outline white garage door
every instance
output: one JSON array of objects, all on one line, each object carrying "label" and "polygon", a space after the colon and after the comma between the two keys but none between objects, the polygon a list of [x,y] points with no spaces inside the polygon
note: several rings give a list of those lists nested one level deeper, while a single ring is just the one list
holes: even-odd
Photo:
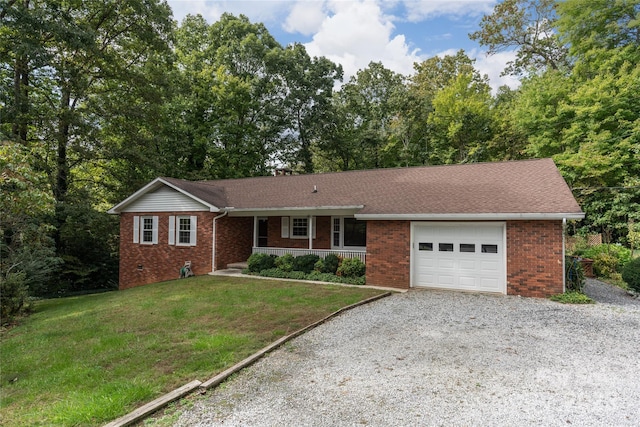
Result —
[{"label": "white garage door", "polygon": [[413,286],[506,293],[506,281],[504,235],[504,223],[441,223],[435,224],[413,223],[413,255],[412,260]]}]

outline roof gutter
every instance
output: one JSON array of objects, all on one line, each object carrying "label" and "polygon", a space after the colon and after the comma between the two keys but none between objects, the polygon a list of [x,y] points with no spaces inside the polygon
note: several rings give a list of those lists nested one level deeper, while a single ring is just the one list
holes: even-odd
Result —
[{"label": "roof gutter", "polygon": [[583,219],[586,215],[582,212],[579,213],[475,213],[477,214],[467,213],[432,214],[354,214],[355,218],[361,220],[458,220],[462,221],[471,220],[489,220],[493,221],[502,220],[553,220],[576,219]]}]

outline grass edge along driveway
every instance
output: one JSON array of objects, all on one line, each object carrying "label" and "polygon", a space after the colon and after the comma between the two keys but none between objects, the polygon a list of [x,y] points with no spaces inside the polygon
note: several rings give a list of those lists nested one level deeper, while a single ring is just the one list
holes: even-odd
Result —
[{"label": "grass edge along driveway", "polygon": [[195,379],[206,380],[274,341],[324,317],[343,307],[382,293],[374,289],[242,278],[202,276],[178,281],[171,281],[108,293],[42,301],[37,304],[35,312],[20,325],[2,334],[0,346],[0,424],[8,426],[59,425],[99,425],[119,417],[171,390]]}]

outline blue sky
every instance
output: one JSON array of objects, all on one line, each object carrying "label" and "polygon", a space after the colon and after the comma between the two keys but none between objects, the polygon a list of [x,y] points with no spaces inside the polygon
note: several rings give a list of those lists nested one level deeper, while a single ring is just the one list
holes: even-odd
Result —
[{"label": "blue sky", "polygon": [[490,14],[497,0],[250,0],[209,1],[205,0],[167,0],[174,12],[174,18],[180,21],[187,14],[200,14],[210,23],[215,22],[224,11],[235,15],[244,14],[253,22],[262,22],[283,46],[295,42],[303,43],[311,56],[324,56],[342,65],[345,72],[345,81],[372,61],[381,62],[389,69],[407,75],[413,72],[413,63],[438,55],[452,54],[463,48],[469,56],[476,59],[476,68],[488,75],[494,89],[503,84],[515,87],[519,84],[515,78],[499,77],[506,63],[514,58],[515,52],[505,52],[488,57],[483,48],[468,38],[468,34],[476,30],[483,15]]}]

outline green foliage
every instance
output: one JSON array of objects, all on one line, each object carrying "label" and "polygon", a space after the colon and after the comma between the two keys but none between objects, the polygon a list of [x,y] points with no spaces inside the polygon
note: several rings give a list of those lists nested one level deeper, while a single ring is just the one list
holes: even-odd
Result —
[{"label": "green foliage", "polygon": [[29,295],[29,291],[26,280],[26,274],[23,272],[14,273],[10,272],[6,274],[0,274],[0,326],[9,322],[15,317],[29,311],[31,307],[31,300]]},{"label": "green foliage", "polygon": [[594,304],[595,301],[583,293],[577,290],[573,290],[565,293],[552,296],[548,298],[553,301],[558,302],[565,304]]},{"label": "green foliage", "polygon": [[287,271],[277,268],[270,268],[272,269],[263,270],[256,274],[260,276],[276,278],[304,280],[317,281],[333,283],[340,283],[358,285],[365,285],[367,279],[363,276],[353,277],[338,276],[330,273],[322,273],[317,271],[313,271],[307,274],[301,271]]},{"label": "green foliage", "polygon": [[325,273],[336,274],[338,268],[340,263],[340,259],[337,255],[333,254],[327,254],[323,260],[322,270],[321,268],[319,271]]},{"label": "green foliage", "polygon": [[582,257],[592,259],[594,260],[593,266],[595,274],[600,277],[610,277],[613,273],[620,272],[623,266],[631,260],[631,251],[627,248],[618,244],[601,244],[579,251],[579,253]]},{"label": "green foliage", "polygon": [[306,277],[306,273],[299,271],[289,271],[283,270],[279,268],[269,268],[271,269],[262,270],[259,274],[260,276],[278,278],[283,278],[299,280],[304,280]]},{"label": "green foliage", "polygon": [[626,282],[629,287],[633,289],[637,292],[640,292],[640,257],[639,257],[632,260],[625,265],[622,271],[622,279]]},{"label": "green foliage", "polygon": [[249,258],[247,262],[249,271],[256,273],[269,269],[273,268],[274,264],[274,258],[268,254],[258,253],[253,253]]},{"label": "green foliage", "polygon": [[341,263],[337,270],[337,275],[344,277],[353,278],[363,276],[365,275],[366,267],[364,263],[358,258],[344,258]]},{"label": "green foliage", "polygon": [[276,258],[275,262],[275,266],[279,269],[283,271],[289,272],[293,271],[294,261],[294,256],[288,253]]},{"label": "green foliage", "polygon": [[294,258],[293,265],[293,271],[301,271],[308,274],[314,270],[315,263],[319,261],[320,257],[318,255],[310,254],[299,256]]},{"label": "green foliage", "polygon": [[566,289],[568,291],[582,292],[585,282],[585,277],[583,267],[579,261],[577,257],[569,257],[569,256],[565,258],[565,267]]}]

